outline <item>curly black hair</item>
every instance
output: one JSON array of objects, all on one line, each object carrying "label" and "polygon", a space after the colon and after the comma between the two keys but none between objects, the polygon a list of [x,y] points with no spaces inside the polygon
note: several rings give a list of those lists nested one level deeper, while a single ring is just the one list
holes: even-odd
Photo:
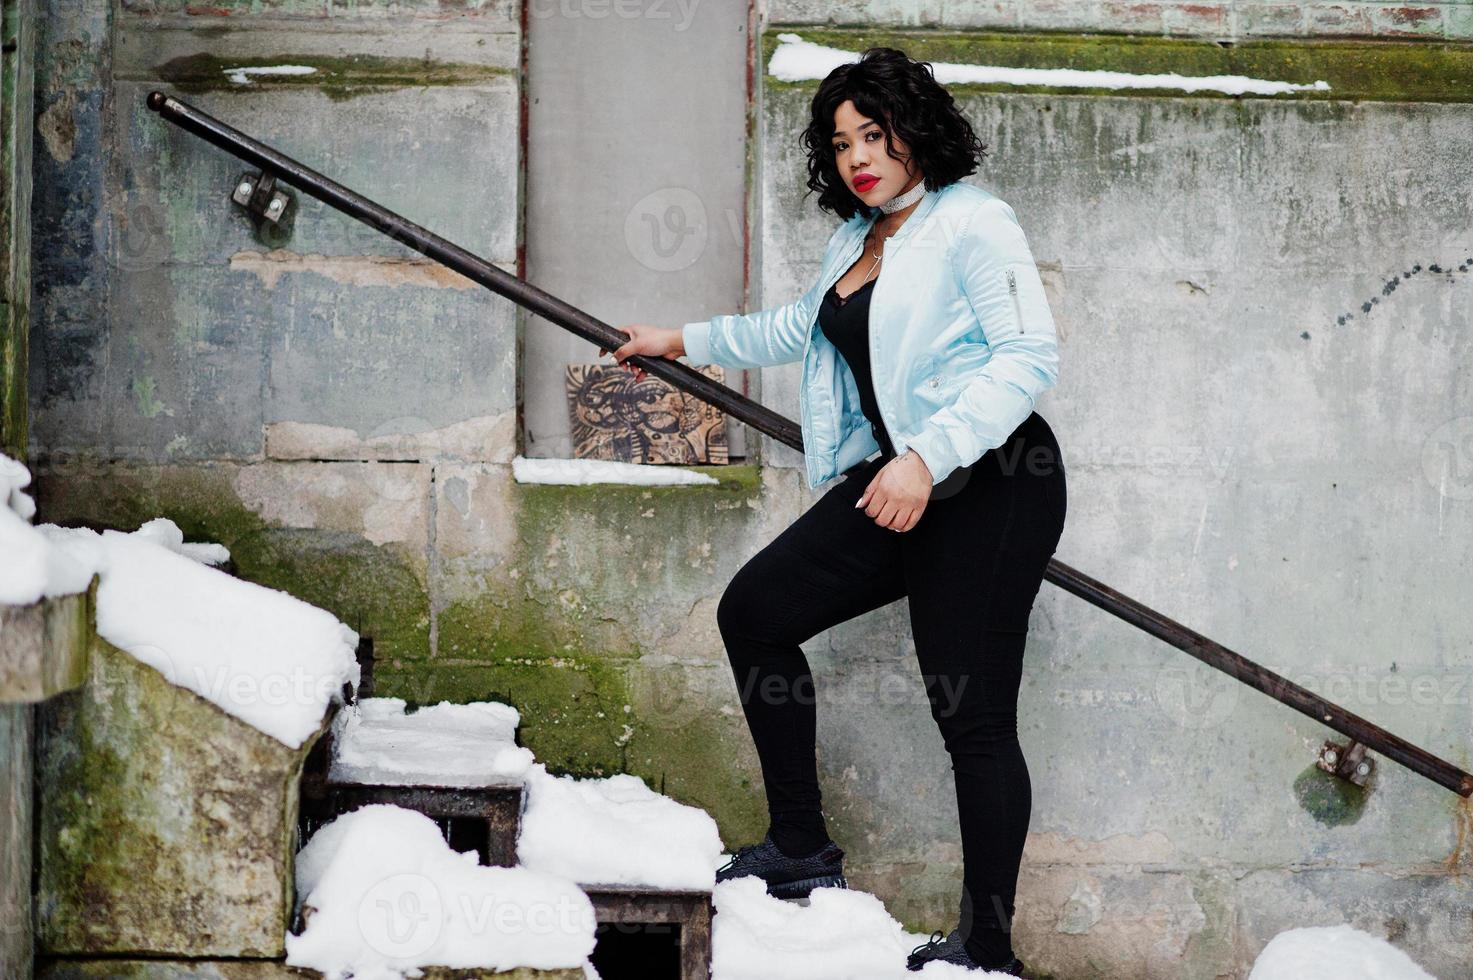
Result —
[{"label": "curly black hair", "polygon": [[935,191],[976,171],[986,149],[946,88],[935,80],[931,63],[911,59],[902,51],[889,47],[870,47],[863,52],[859,60],[836,67],[822,81],[812,101],[810,122],[800,137],[808,155],[808,193],[819,191],[819,207],[847,220],[863,209],[867,214],[875,211],[858,198],[838,172],[832,142],[835,112],[844,101],[852,100],[857,110],[876,122],[884,133],[887,155],[899,160],[891,145],[892,132],[911,150],[911,162],[921,171],[927,191]]}]

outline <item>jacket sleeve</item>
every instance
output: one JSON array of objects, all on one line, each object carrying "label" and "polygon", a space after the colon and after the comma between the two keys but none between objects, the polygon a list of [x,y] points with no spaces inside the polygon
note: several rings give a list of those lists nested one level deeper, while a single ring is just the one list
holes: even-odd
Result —
[{"label": "jacket sleeve", "polygon": [[[682,326],[682,343],[692,364],[712,363],[731,368],[746,368],[770,366],[801,360],[808,334],[822,300],[824,286],[821,268],[819,278],[803,296],[790,304],[750,314],[718,315],[707,320],[687,323]],[[846,225],[842,224],[832,234],[824,253],[826,259],[834,243]]]},{"label": "jacket sleeve", "polygon": [[1040,277],[1024,233],[1011,206],[994,197],[980,204],[966,221],[950,254],[954,273],[979,323],[992,355],[950,403],[932,414],[910,444],[930,469],[934,486],[957,468],[971,464],[989,450],[1003,444],[1032,411],[1037,397],[1056,383],[1058,372],[1057,333]]}]

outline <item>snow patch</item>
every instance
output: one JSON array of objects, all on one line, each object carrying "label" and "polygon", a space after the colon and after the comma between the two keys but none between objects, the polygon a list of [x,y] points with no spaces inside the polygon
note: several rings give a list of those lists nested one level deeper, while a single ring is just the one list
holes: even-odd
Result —
[{"label": "snow patch", "polygon": [[160,518],[131,533],[109,530],[101,532],[44,525],[39,528],[58,548],[99,571],[97,630],[100,637],[162,673],[166,679],[209,700],[228,713],[295,749],[317,730],[330,702],[341,702],[343,685],[358,684],[357,633],[327,612],[285,593],[239,579],[185,555],[178,526]]},{"label": "snow patch", "polygon": [[588,884],[633,884],[673,889],[712,889],[723,848],[715,820],[701,808],[682,804],[649,788],[637,775],[621,774],[600,779],[550,775],[543,763],[534,763],[527,772],[526,788],[527,801],[517,845],[518,863]]},{"label": "snow patch", "polygon": [[1279,933],[1265,947],[1258,957],[1247,980],[1436,980],[1407,954],[1381,939],[1348,925],[1292,929]]},{"label": "snow patch", "polygon": [[[935,79],[942,84],[1002,84],[1064,88],[1154,89],[1178,89],[1186,91],[1216,91],[1234,95],[1273,95],[1305,90],[1326,91],[1331,86],[1323,80],[1302,84],[1255,78],[1241,75],[1185,76],[1175,73],[1136,73],[1102,70],[1024,68],[944,62],[931,62]],[[859,60],[861,53],[809,42],[796,33],[780,33],[779,42],[769,62],[768,72],[772,77],[788,82],[823,79],[836,67]]]},{"label": "snow patch", "polygon": [[30,471],[15,459],[0,456],[0,603],[26,606],[43,598],[81,592],[98,575],[96,628],[103,639],[163,674],[169,682],[199,694],[231,715],[295,749],[317,730],[330,703],[342,701],[344,685],[358,685],[357,633],[329,613],[282,592],[241,580],[210,566],[229,560],[229,551],[217,543],[185,543],[181,529],[168,518],[152,519],[133,532],[29,524],[35,504],[23,490],[31,481]]},{"label": "snow patch", "polygon": [[339,712],[333,723],[333,757],[329,771],[329,781],[381,785],[421,785],[451,787],[475,787],[521,780],[534,760],[531,750],[514,744],[520,714],[513,706],[495,702],[460,704],[444,702],[406,714],[406,701],[398,698],[363,698]]},{"label": "snow patch", "polygon": [[1007,974],[966,969],[957,965],[933,962],[917,973],[906,971],[907,954],[930,937],[906,932],[874,894],[831,886],[812,890],[808,907],[770,896],[760,878],[749,876],[723,882],[713,890],[714,916],[712,922],[713,977],[717,980],[812,980],[821,976],[850,980],[899,980],[904,977],[945,978],[1005,978]]},{"label": "snow patch", "polygon": [[278,65],[276,66],[262,66],[240,67],[222,69],[230,82],[240,85],[252,84],[251,76],[303,76],[315,74],[317,70],[314,66]]},{"label": "snow patch", "polygon": [[[32,497],[24,491],[33,478],[28,468],[21,462],[0,453],[0,556],[0,604],[29,605],[41,600],[85,591],[94,575],[101,572],[106,556],[96,545],[97,534],[83,529],[69,529],[50,524],[31,526],[37,508]],[[217,565],[229,560],[229,551],[221,545],[212,543],[184,543],[181,530],[171,521],[159,517],[145,524],[133,533],[142,540],[146,540],[207,565]]]},{"label": "snow patch", "polygon": [[296,883],[306,921],[302,933],[286,935],[286,964],[322,970],[327,980],[389,980],[419,973],[418,967],[437,966],[499,970],[524,966],[545,969],[581,967],[594,949],[596,921],[591,900],[573,881],[532,869],[479,866],[474,852],[456,853],[447,845],[434,821],[420,813],[381,803],[359,808],[322,827],[296,856]]},{"label": "snow patch", "polygon": [[36,510],[34,501],[23,489],[31,483],[31,473],[24,464],[0,453],[0,556],[0,603],[19,606],[30,605],[44,598],[53,598],[86,590],[95,571],[88,556],[53,547],[46,534],[30,524]]},{"label": "snow patch", "polygon": [[712,476],[674,466],[642,464],[605,460],[557,458],[528,458],[518,455],[512,461],[514,478],[520,483],[579,485],[604,483],[647,485],[719,484],[719,480]]}]

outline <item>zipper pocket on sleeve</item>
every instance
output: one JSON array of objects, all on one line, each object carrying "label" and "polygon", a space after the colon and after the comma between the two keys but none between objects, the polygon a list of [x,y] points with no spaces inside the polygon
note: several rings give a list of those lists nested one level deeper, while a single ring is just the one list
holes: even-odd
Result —
[{"label": "zipper pocket on sleeve", "polygon": [[1026,332],[1020,306],[1015,274],[1014,270],[1008,268],[1005,272],[1009,292],[1020,333]]}]

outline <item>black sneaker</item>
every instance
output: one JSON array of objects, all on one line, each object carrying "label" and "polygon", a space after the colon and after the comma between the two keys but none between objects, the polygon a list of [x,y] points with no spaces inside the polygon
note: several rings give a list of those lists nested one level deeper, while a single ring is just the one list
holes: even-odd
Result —
[{"label": "black sneaker", "polygon": [[[939,930],[933,933],[929,941],[916,947],[908,956],[907,971],[921,971],[928,962],[939,961],[979,970],[986,970],[966,951],[959,927],[943,938]],[[1025,966],[1015,957],[1005,966],[991,968],[991,972],[1020,977],[1024,977]]]},{"label": "black sneaker", "polygon": [[731,859],[716,872],[716,882],[720,882],[753,874],[767,881],[767,892],[777,898],[802,898],[818,887],[848,887],[842,869],[843,850],[832,840],[812,855],[794,858],[782,853],[768,833],[759,844],[741,846]]}]

